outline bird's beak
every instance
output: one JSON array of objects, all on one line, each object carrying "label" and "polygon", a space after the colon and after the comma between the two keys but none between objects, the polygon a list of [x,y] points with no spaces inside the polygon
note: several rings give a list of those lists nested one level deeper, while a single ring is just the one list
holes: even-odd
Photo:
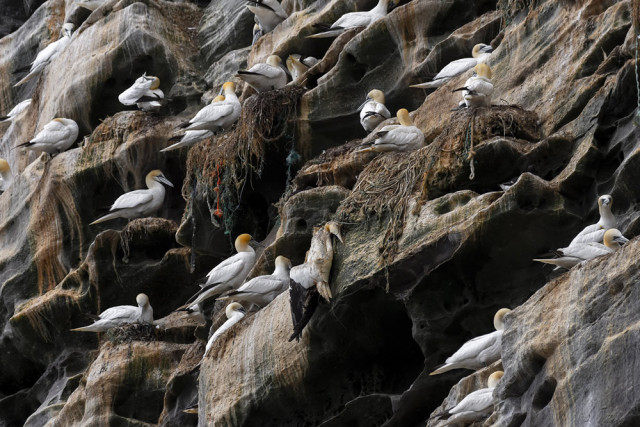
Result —
[{"label": "bird's beak", "polygon": [[367,97],[365,101],[361,104],[357,110],[358,111],[362,110],[362,109],[366,104],[372,100],[370,97]]},{"label": "bird's beak", "polygon": [[167,179],[164,176],[160,175],[155,177],[157,181],[170,186],[170,187],[174,187],[174,185]]},{"label": "bird's beak", "polygon": [[617,236],[613,238],[614,241],[622,245],[623,245],[629,242],[629,240],[623,236]]},{"label": "bird's beak", "polygon": [[344,244],[343,239],[340,232],[338,224],[332,221],[328,223],[329,228],[329,232],[339,239],[339,241]]},{"label": "bird's beak", "polygon": [[490,53],[494,50],[492,46],[488,45],[486,46],[485,46],[480,49],[479,50],[484,53]]},{"label": "bird's beak", "polygon": [[604,199],[602,203],[604,205],[602,206],[606,206],[610,204],[610,199]]}]

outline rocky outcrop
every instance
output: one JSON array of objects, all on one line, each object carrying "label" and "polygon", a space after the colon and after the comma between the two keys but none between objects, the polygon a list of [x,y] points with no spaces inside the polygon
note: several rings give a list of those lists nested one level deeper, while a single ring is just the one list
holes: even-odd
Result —
[{"label": "rocky outcrop", "polygon": [[[80,12],[76,1],[50,0],[1,24],[8,28],[25,23],[0,40],[0,112],[5,113],[21,99],[32,97],[32,106],[13,123],[0,124],[0,154],[9,160],[16,180],[0,198],[0,365],[12,367],[0,371],[0,418],[5,425],[150,425],[393,426],[438,425],[437,415],[480,386],[499,363],[475,373],[459,369],[436,377],[426,374],[471,337],[492,331],[492,316],[501,306],[515,309],[506,321],[502,366],[506,374],[496,391],[496,410],[484,425],[632,425],[638,422],[634,381],[634,292],[636,243],[560,275],[530,260],[567,243],[583,226],[597,221],[597,195],[612,194],[620,228],[629,239],[640,232],[636,179],[638,144],[635,68],[636,42],[631,1],[404,1],[367,29],[351,29],[335,39],[307,39],[317,23],[329,24],[348,9],[368,10],[376,1],[283,1],[290,17],[251,46],[253,18],[242,2],[172,2],[161,0],[108,0],[92,13]],[[233,237],[247,232],[266,246],[250,276],[269,273],[278,254],[302,263],[314,229],[328,220],[340,222],[344,243],[336,242],[330,284],[334,299],[321,303],[298,341],[288,342],[292,327],[287,293],[247,316],[218,339],[200,365],[208,328],[173,311],[193,294],[206,272],[232,252]],[[160,154],[179,124],[192,116],[240,68],[260,62],[272,53],[313,55],[322,60],[308,72],[304,84],[259,94],[238,84],[244,109],[236,126],[185,149]],[[385,91],[388,109],[409,108],[428,145],[412,153],[357,153],[359,145],[375,139],[358,125],[357,108],[373,87]],[[494,107],[455,111],[467,73],[430,92],[407,87],[430,78],[449,61],[466,56],[476,42],[492,43]],[[122,192],[142,188],[147,171],[160,168],[173,184],[157,217],[90,225]],[[91,321],[85,317],[115,305],[133,304],[139,291],[149,295],[159,327],[134,324],[100,335],[68,331]],[[58,115],[73,118],[80,124],[80,145],[49,159],[16,148]],[[116,96],[144,72],[159,76],[166,97],[161,110],[151,113],[120,105]],[[73,21],[78,28],[67,48],[37,77],[24,86],[12,87],[39,50],[57,39],[63,21]],[[217,302],[211,320],[214,330],[224,322],[223,302]]]}]

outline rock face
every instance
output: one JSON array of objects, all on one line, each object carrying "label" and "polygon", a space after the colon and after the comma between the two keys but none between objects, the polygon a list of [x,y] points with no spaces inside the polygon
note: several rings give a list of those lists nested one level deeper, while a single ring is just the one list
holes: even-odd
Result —
[{"label": "rock face", "polygon": [[[640,233],[637,179],[639,144],[635,59],[640,5],[630,0],[450,1],[406,0],[368,28],[350,29],[334,39],[305,38],[347,11],[372,9],[375,0],[282,1],[289,18],[251,45],[253,17],[242,1],[174,2],[159,0],[107,0],[91,14],[74,0],[49,0],[10,7],[0,21],[0,114],[29,97],[33,104],[11,123],[0,123],[0,156],[9,160],[15,179],[0,199],[0,425],[55,426],[147,425],[384,426],[440,425],[439,414],[485,383],[488,375],[502,366],[506,374],[495,391],[496,411],[479,425],[517,426],[574,425],[632,426],[640,423],[635,385],[635,294],[637,243],[561,274],[530,260],[566,244],[585,226],[598,221],[597,195],[611,194],[619,229],[630,239]],[[288,256],[295,265],[303,262],[314,228],[330,220],[339,222],[345,242],[336,242],[330,281],[333,300],[320,303],[299,341],[288,342],[292,326],[287,292],[222,334],[201,364],[209,324],[215,329],[225,321],[224,302],[216,302],[206,326],[175,311],[196,291],[207,271],[233,253],[232,241],[243,232],[264,244],[250,277],[272,273],[275,256]],[[179,124],[192,117],[239,70],[277,53],[284,60],[293,53],[320,58],[301,84],[259,94],[237,81],[244,110],[235,127],[182,150],[160,153]],[[428,146],[411,153],[358,153],[359,145],[375,139],[359,126],[357,109],[372,88],[384,90],[390,111],[408,107]],[[429,79],[450,61],[469,56],[474,43],[492,43],[493,107],[455,111],[468,71],[436,90],[426,91],[407,87]],[[469,338],[492,331],[492,316],[501,306],[515,309],[506,319],[502,361],[475,373],[461,369],[432,377],[427,374]],[[144,188],[144,176],[159,168],[172,183],[157,217],[92,224],[123,192]],[[68,331],[91,322],[88,317],[115,305],[132,304],[140,291],[149,295],[158,325],[131,324],[100,335]],[[80,125],[79,145],[50,159],[15,147],[33,137],[54,117],[71,117]],[[144,112],[118,104],[117,95],[144,73],[159,77],[165,98],[159,111]],[[78,27],[66,49],[29,83],[14,87],[38,52],[57,39],[64,21]]]}]

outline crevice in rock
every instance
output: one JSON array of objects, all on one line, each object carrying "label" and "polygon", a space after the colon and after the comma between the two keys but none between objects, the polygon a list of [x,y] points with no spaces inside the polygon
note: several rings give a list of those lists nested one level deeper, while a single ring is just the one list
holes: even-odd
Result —
[{"label": "crevice in rock", "polygon": [[557,385],[557,381],[553,378],[548,378],[544,380],[542,385],[538,387],[538,389],[533,396],[532,405],[534,409],[539,410],[547,406],[553,397]]}]

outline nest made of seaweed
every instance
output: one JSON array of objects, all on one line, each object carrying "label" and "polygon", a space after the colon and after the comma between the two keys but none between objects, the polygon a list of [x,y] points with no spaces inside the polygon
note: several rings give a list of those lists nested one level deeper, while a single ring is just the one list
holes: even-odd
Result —
[{"label": "nest made of seaweed", "polygon": [[413,195],[417,196],[417,204],[411,214],[418,215],[421,207],[429,198],[429,186],[441,185],[444,189],[451,180],[451,176],[457,176],[470,168],[473,176],[473,162],[474,148],[495,136],[522,138],[535,142],[538,131],[537,116],[534,112],[528,111],[516,106],[493,106],[489,108],[467,109],[454,113],[451,119],[451,123],[430,145],[410,153],[394,152],[381,154],[371,161],[359,175],[358,180],[349,196],[342,201],[336,213],[337,220],[347,224],[355,224],[359,227],[368,227],[372,220],[388,220],[380,253],[380,263],[385,266],[391,264],[398,252],[398,243],[404,229],[407,207]]},{"label": "nest made of seaweed", "polygon": [[[193,147],[189,152],[187,160],[187,174],[182,190],[183,198],[188,201],[196,194],[203,195],[215,215],[223,220],[227,232],[233,227],[233,211],[240,201],[245,184],[255,177],[260,177],[263,170],[266,145],[275,143],[291,133],[290,124],[296,116],[296,108],[301,96],[307,90],[298,85],[289,85],[282,89],[259,93],[248,98],[243,104],[241,116],[232,130],[212,137]],[[184,217],[188,217],[190,206],[188,202]]]},{"label": "nest made of seaweed", "polygon": [[136,341],[156,341],[157,339],[156,335],[157,329],[153,324],[145,323],[131,323],[109,329],[106,333],[106,338],[114,344],[129,343]]}]

